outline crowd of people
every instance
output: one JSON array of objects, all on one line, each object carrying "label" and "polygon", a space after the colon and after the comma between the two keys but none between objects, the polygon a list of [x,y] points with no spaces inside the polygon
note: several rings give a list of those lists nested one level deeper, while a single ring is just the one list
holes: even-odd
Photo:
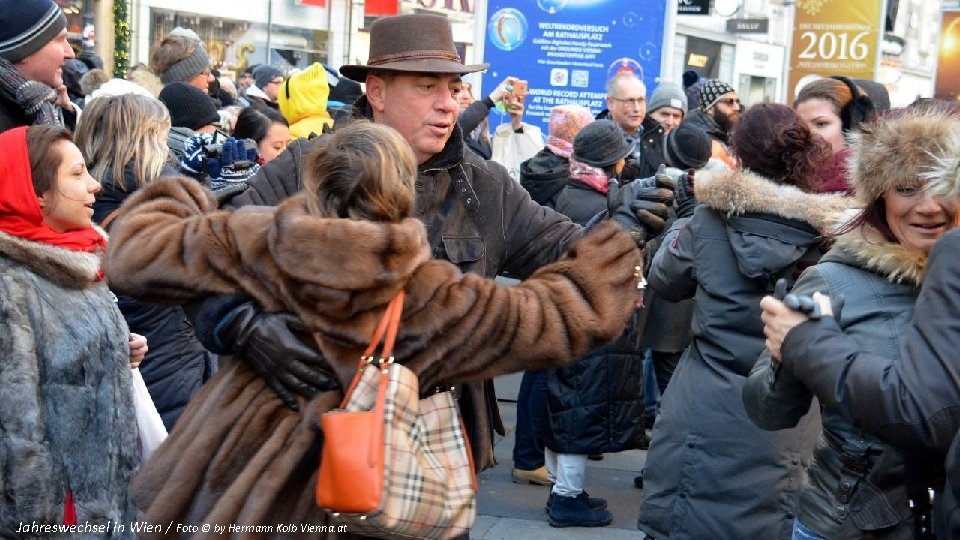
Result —
[{"label": "crowd of people", "polygon": [[[152,48],[149,63],[110,79],[98,58],[73,53],[60,7],[51,0],[1,1],[0,43],[0,322],[0,536],[16,536],[22,523],[225,523],[251,527],[285,522],[329,527],[338,517],[317,507],[314,496],[323,435],[319,416],[337,407],[374,326],[397,291],[406,291],[395,356],[419,377],[421,388],[454,389],[477,473],[494,465],[494,435],[504,434],[491,377],[522,371],[511,479],[550,487],[543,503],[552,527],[603,527],[614,519],[604,498],[588,494],[587,460],[630,449],[647,449],[646,465],[633,482],[642,492],[637,527],[651,539],[960,538],[960,381],[955,228],[960,221],[960,110],[929,99],[893,111],[881,84],[834,75],[807,84],[791,104],[744,104],[733,85],[687,72],[680,84],[664,81],[649,92],[641,76],[626,70],[610,78],[602,112],[571,103],[554,106],[543,129],[524,119],[527,82],[511,74],[480,99],[472,75],[490,66],[462,63],[445,18],[421,14],[384,17],[370,25],[370,60],[333,70],[319,63],[290,73],[271,65],[250,66],[231,80],[215,69],[198,34],[178,27]],[[144,449],[142,406],[159,413],[166,439],[155,451]],[[150,396],[138,400],[130,374],[140,372]],[[521,280],[512,287],[493,281],[499,275]]]}]

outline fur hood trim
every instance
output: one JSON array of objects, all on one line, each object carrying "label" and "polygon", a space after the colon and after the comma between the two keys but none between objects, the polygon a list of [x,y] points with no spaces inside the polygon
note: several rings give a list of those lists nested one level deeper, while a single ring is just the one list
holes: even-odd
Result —
[{"label": "fur hood trim", "polygon": [[856,229],[838,236],[834,247],[847,253],[862,264],[864,268],[875,272],[883,276],[891,283],[901,283],[906,282],[917,287],[921,286],[927,262],[927,254],[920,250],[898,243],[888,241],[873,227],[865,223]]},{"label": "fur hood trim", "polygon": [[852,132],[849,136],[851,150],[847,162],[849,180],[859,202],[864,205],[874,202],[890,189],[902,186],[930,186],[940,193],[956,195],[960,193],[960,118],[942,111],[934,110],[905,110],[881,118],[871,123],[863,125],[860,132]]},{"label": "fur hood trim", "polygon": [[[44,243],[28,240],[0,231],[0,254],[5,256],[23,265],[32,271],[66,288],[82,289],[93,285],[101,267],[102,252],[87,252],[75,251]],[[106,233],[101,229],[95,227],[98,232],[106,238]]]},{"label": "fur hood trim", "polygon": [[851,198],[840,195],[807,193],[794,186],[779,184],[748,170],[717,170],[698,173],[695,179],[695,190],[698,201],[729,216],[747,213],[765,213],[804,222],[823,232],[832,231],[843,218],[843,214],[854,204]]}]

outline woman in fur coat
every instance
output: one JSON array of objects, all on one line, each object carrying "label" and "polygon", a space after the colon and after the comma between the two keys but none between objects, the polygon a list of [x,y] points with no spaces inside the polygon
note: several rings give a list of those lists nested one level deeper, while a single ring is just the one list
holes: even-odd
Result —
[{"label": "woman in fur coat", "polygon": [[[804,272],[792,292],[809,296],[818,291],[835,298],[843,294],[845,302],[837,324],[857,341],[864,352],[897,362],[907,336],[902,330],[910,324],[930,249],[943,234],[960,223],[959,197],[934,197],[928,190],[930,181],[925,173],[936,170],[940,162],[960,154],[960,118],[944,113],[914,110],[881,119],[852,136],[850,182],[865,210],[849,225],[820,263]],[[901,451],[854,427],[836,408],[823,406],[823,429],[802,489],[794,536],[810,540],[878,538],[889,539],[914,539],[915,507],[907,480],[921,482],[925,464],[936,463],[914,452]],[[814,394],[788,371],[775,368],[767,351],[754,368],[742,393],[747,410],[757,426],[772,430],[792,427],[809,406]],[[922,497],[927,499],[926,486],[921,486]]]},{"label": "woman in fur coat", "polygon": [[663,298],[673,301],[694,297],[693,339],[678,364],[656,418],[644,472],[644,490],[638,525],[647,535],[660,539],[790,539],[802,469],[809,459],[819,426],[816,411],[803,417],[794,429],[772,432],[761,431],[747,418],[740,391],[764,344],[758,301],[783,277],[792,282],[802,269],[820,259],[822,234],[838,221],[850,202],[841,196],[816,194],[815,168],[826,151],[823,140],[812,135],[788,106],[763,103],[750,109],[742,118],[732,143],[744,169],[701,173],[696,176],[696,196],[700,203],[691,218],[678,220],[664,238],[649,270],[649,285]]},{"label": "woman in fur coat", "polygon": [[323,391],[309,401],[300,400],[300,412],[291,411],[244,362],[230,360],[191,402],[175,429],[135,480],[132,489],[145,518],[152,522],[264,525],[287,523],[329,525],[331,518],[315,506],[314,495],[322,436],[319,423],[322,413],[335,408],[387,303],[401,288],[407,293],[394,355],[417,374],[422,388],[478,380],[525,369],[541,369],[565,364],[620,334],[633,307],[641,257],[631,239],[614,224],[603,223],[570,247],[565,259],[544,267],[517,287],[502,287],[477,275],[464,274],[448,262],[432,260],[423,224],[412,217],[416,163],[408,146],[394,129],[360,120],[325,138],[308,158],[303,191],[274,208],[252,207],[216,212],[212,194],[187,180],[169,179],[143,188],[126,203],[114,226],[106,270],[113,288],[144,300],[183,301],[212,294],[244,292],[269,310],[295,313],[305,326],[304,340],[312,340],[329,364],[315,374]]},{"label": "woman in fur coat", "polygon": [[74,525],[86,527],[63,538],[134,538],[128,524],[136,515],[126,490],[140,461],[129,364],[139,362],[145,350],[145,341],[131,356],[130,335],[115,300],[102,278],[100,257],[106,244],[105,236],[91,225],[91,207],[100,185],[87,172],[83,157],[65,129],[53,125],[15,128],[0,134],[0,270],[0,493],[0,538],[48,538],[55,534],[47,526]]}]

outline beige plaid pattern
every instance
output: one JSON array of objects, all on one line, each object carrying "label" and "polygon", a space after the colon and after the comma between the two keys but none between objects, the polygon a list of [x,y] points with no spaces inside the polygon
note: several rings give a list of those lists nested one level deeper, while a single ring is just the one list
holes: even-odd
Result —
[{"label": "beige plaid pattern", "polygon": [[[389,383],[387,387],[385,406],[384,498],[380,508],[368,514],[334,514],[334,520],[347,526],[351,533],[383,538],[415,538],[448,539],[467,533],[475,522],[476,500],[474,470],[456,403],[450,391],[442,392],[420,400],[418,379],[414,373],[400,364],[392,363],[388,368]],[[367,365],[345,411],[367,411],[373,408],[382,371],[373,365]]]}]

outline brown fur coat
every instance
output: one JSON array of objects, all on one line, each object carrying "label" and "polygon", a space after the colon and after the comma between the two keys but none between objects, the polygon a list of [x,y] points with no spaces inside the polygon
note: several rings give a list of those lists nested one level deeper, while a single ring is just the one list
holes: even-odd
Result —
[{"label": "brown fur coat", "polygon": [[[420,377],[421,387],[481,380],[509,372],[556,367],[570,363],[589,350],[618,336],[632,310],[639,253],[630,239],[615,225],[605,223],[572,245],[564,259],[544,267],[518,286],[504,287],[476,275],[462,273],[448,262],[431,260],[423,224],[413,219],[391,224],[309,216],[301,196],[291,198],[274,208],[248,207],[232,212],[215,212],[214,196],[188,179],[168,179],[145,187],[129,199],[115,222],[104,267],[114,290],[148,301],[184,301],[209,295],[241,291],[257,300],[267,311],[287,310],[302,318],[341,385],[346,386],[386,304],[401,287],[407,292],[394,355]],[[326,392],[301,405],[301,414],[288,410],[266,385],[241,362],[229,362],[196,396],[171,434],[132,484],[134,498],[150,522],[268,525],[279,523],[329,523],[313,501],[322,434],[318,425],[321,414],[337,406],[341,392]]]}]

